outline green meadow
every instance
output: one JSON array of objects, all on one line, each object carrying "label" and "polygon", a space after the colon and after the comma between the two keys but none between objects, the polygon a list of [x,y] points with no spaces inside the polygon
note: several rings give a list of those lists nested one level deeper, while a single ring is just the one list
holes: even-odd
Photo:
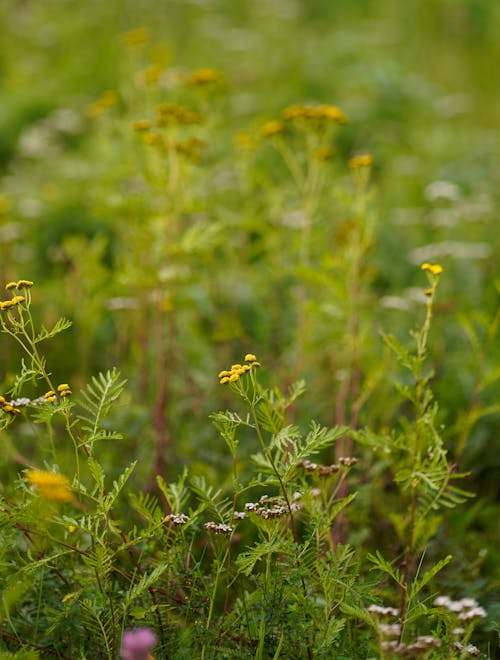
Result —
[{"label": "green meadow", "polygon": [[498,74],[500,5],[493,0],[80,0],[4,0],[0,5],[0,558],[0,659],[325,659],[500,659],[500,479],[500,235],[498,231],[500,150]]}]

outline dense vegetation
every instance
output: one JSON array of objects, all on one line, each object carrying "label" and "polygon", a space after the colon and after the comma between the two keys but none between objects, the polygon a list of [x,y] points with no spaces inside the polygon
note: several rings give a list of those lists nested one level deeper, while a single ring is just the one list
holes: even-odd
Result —
[{"label": "dense vegetation", "polygon": [[500,395],[498,184],[500,98],[494,72],[500,57],[500,5],[492,0],[316,0],[4,1],[0,7],[3,29],[0,51],[0,285],[0,409],[0,658],[146,658],[150,650],[155,658],[498,658],[500,601],[498,500]]}]

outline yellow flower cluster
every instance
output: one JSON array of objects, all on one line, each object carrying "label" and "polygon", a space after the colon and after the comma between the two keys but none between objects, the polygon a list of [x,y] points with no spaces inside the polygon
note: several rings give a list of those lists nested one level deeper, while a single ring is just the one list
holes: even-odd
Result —
[{"label": "yellow flower cluster", "polygon": [[149,39],[149,32],[147,28],[141,27],[125,32],[122,36],[122,41],[125,46],[129,47],[133,47],[147,43]]},{"label": "yellow flower cluster", "polygon": [[440,275],[443,271],[443,269],[441,265],[437,264],[432,264],[425,262],[427,263],[422,264],[421,269],[422,270],[428,272],[433,275],[436,276]]},{"label": "yellow flower cluster", "polygon": [[197,113],[191,111],[180,105],[169,103],[163,103],[156,107],[157,116],[156,123],[159,126],[164,126],[174,124],[188,125],[191,124],[198,124],[202,122],[202,117]]},{"label": "yellow flower cluster", "polygon": [[92,119],[102,115],[110,108],[118,104],[119,98],[118,93],[114,90],[105,90],[97,100],[87,106],[85,110],[85,114],[87,118]]},{"label": "yellow flower cluster", "polygon": [[186,81],[188,85],[197,86],[219,83],[223,81],[223,77],[222,73],[216,70],[206,68],[202,68],[191,72]]},{"label": "yellow flower cluster", "polygon": [[[8,291],[12,291],[15,289],[20,290],[29,288],[33,286],[33,282],[28,280],[24,280],[14,281],[8,282],[4,288]],[[5,310],[10,309],[25,301],[25,297],[21,295],[15,295],[10,300],[0,301],[0,310]]]},{"label": "yellow flower cluster", "polygon": [[19,408],[17,408],[7,401],[4,397],[0,395],[0,405],[4,413],[10,413],[15,415],[20,413],[21,412]]},{"label": "yellow flower cluster", "polygon": [[244,360],[247,364],[242,365],[240,364],[235,364],[231,366],[230,370],[224,370],[219,372],[218,376],[220,384],[232,383],[238,381],[241,376],[251,370],[252,368],[261,366],[254,354],[249,353],[245,355]]},{"label": "yellow flower cluster", "polygon": [[283,122],[277,120],[273,120],[266,123],[261,127],[260,131],[261,137],[267,138],[275,136],[280,134],[284,132],[285,128]]},{"label": "yellow flower cluster", "polygon": [[69,480],[63,475],[41,470],[30,470],[26,472],[26,477],[29,483],[36,488],[37,492],[44,498],[51,501],[71,502],[73,498],[69,486]]},{"label": "yellow flower cluster", "polygon": [[362,167],[370,167],[373,163],[373,159],[372,155],[368,154],[361,154],[353,157],[349,159],[348,164],[351,169],[358,169]]},{"label": "yellow flower cluster", "polygon": [[72,392],[68,384],[66,383],[62,383],[64,384],[60,384],[57,388],[57,390],[59,394],[63,398],[72,394]]},{"label": "yellow flower cluster", "polygon": [[343,111],[336,106],[325,104],[320,105],[293,105],[288,107],[283,110],[282,115],[285,120],[298,121],[311,121],[316,123],[333,121],[340,124],[347,123],[347,117]]}]

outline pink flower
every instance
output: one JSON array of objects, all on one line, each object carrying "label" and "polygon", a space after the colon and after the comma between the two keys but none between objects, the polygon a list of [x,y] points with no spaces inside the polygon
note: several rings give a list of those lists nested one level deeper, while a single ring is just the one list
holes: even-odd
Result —
[{"label": "pink flower", "polygon": [[148,628],[139,628],[133,630],[125,631],[122,636],[120,653],[122,660],[148,660],[149,653],[157,641],[156,635]]}]

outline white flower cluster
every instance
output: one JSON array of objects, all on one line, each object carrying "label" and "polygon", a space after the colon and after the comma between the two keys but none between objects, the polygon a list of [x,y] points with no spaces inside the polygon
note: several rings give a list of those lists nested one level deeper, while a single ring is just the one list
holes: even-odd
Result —
[{"label": "white flower cluster", "polygon": [[464,621],[468,621],[476,619],[483,618],[487,615],[486,611],[481,607],[475,599],[471,598],[464,598],[455,601],[446,596],[441,596],[435,599],[434,604],[437,607],[443,607],[456,614],[459,620]]},{"label": "white flower cluster", "polygon": [[222,523],[217,523],[210,521],[206,523],[205,522],[204,527],[206,530],[214,532],[215,534],[228,535],[232,533],[234,528],[230,525]]},{"label": "white flower cluster", "polygon": [[372,613],[379,614],[383,616],[399,616],[399,609],[390,607],[385,607],[373,604],[368,607],[368,611]]},{"label": "white flower cluster", "polygon": [[[269,500],[267,495],[265,495],[260,498],[259,503],[249,502],[244,505],[247,512],[251,512],[264,519],[268,519],[281,517],[287,515],[289,512],[288,506],[280,502]],[[301,510],[301,505],[295,502],[290,505],[291,512],[295,512]],[[267,502],[268,506],[265,505]]]},{"label": "white flower cluster", "polygon": [[439,648],[441,644],[440,640],[431,636],[419,636],[416,641],[409,645],[401,644],[397,641],[386,641],[381,643],[381,649],[384,651],[390,651],[400,657],[404,657],[413,658],[420,653],[424,653],[432,647]]},{"label": "white flower cluster", "polygon": [[472,644],[468,644],[468,645],[464,647],[464,645],[459,642],[454,642],[454,646],[456,650],[461,651],[461,652],[465,650],[469,655],[475,656],[479,656],[480,652],[478,648]]},{"label": "white flower cluster", "polygon": [[175,525],[184,525],[189,519],[187,515],[180,513],[176,513],[178,514],[170,514],[166,516],[162,519],[162,522],[167,523],[171,522]]}]

